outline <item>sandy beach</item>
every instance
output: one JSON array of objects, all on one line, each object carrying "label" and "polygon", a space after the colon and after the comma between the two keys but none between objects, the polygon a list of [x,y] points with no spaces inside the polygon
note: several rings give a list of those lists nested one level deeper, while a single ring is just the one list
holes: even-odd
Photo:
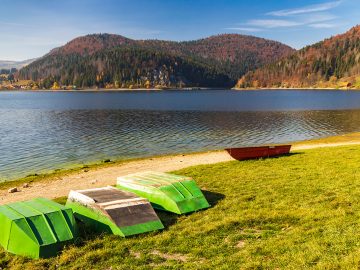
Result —
[{"label": "sandy beach", "polygon": [[[48,179],[49,180],[30,183],[29,187],[25,188],[18,186],[19,192],[13,193],[8,193],[8,189],[0,189],[0,204],[29,199],[41,196],[51,199],[66,196],[70,190],[93,188],[109,185],[114,185],[118,176],[129,174],[141,171],[153,171],[168,172],[177,170],[192,166],[201,165],[206,165],[235,160],[225,151],[212,151],[203,153],[164,156],[144,159],[115,164],[105,167],[100,167],[87,170],[82,169],[65,175],[60,177],[59,176]],[[307,141],[294,144],[291,151],[297,151],[325,147],[331,147],[351,145],[360,145],[360,133],[355,133],[335,137],[331,137],[324,139]]]}]

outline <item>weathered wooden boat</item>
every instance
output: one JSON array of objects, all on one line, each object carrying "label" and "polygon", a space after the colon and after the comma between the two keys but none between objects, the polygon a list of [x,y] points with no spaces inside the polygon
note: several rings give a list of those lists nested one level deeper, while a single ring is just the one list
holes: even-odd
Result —
[{"label": "weathered wooden boat", "polygon": [[133,193],[120,190],[110,186],[109,187],[97,188],[85,190],[72,191],[70,192],[66,206],[72,208],[76,218],[80,220],[89,227],[93,228],[96,231],[103,232],[107,232],[124,237],[156,230],[163,229],[163,225],[154,210],[150,203],[147,199],[140,197]]},{"label": "weathered wooden boat", "polygon": [[277,146],[267,146],[251,147],[231,148],[225,149],[234,159],[239,160],[245,160],[252,159],[265,158],[278,156],[287,154],[290,152],[291,146],[292,145],[279,145]]}]

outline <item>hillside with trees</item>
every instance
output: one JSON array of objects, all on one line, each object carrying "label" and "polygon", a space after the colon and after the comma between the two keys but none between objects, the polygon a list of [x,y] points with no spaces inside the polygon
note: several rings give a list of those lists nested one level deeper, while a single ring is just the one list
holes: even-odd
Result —
[{"label": "hillside with trees", "polygon": [[71,41],[64,46],[53,50],[43,57],[20,70],[17,75],[20,80],[31,80],[41,88],[50,88],[56,83],[58,87],[73,85],[80,88],[93,87],[119,88],[124,87],[128,88],[143,87],[147,88],[156,87],[232,87],[238,78],[247,72],[274,61],[293,53],[293,49],[281,43],[260,38],[231,34],[220,35],[194,41],[179,42],[156,40],[134,40],[119,35],[103,34],[97,34],[77,38]]},{"label": "hillside with trees", "polygon": [[174,86],[181,87],[185,85],[206,86],[231,86],[233,81],[227,76],[217,71],[213,67],[199,63],[192,59],[186,59],[162,52],[130,47],[122,47],[108,50],[102,50],[90,55],[82,56],[76,53],[69,54],[65,57],[61,55],[54,55],[42,59],[36,62],[28,68],[20,70],[20,76],[27,76],[36,82],[40,82],[44,88],[51,88],[55,82],[62,85],[75,85],[78,87],[90,87],[95,86],[113,88],[126,88],[160,86]]},{"label": "hillside with trees", "polygon": [[280,60],[262,67],[254,71],[250,71],[239,79],[236,88],[313,88],[360,88],[360,26],[356,26],[343,34],[335,36],[310,46],[308,46]]}]

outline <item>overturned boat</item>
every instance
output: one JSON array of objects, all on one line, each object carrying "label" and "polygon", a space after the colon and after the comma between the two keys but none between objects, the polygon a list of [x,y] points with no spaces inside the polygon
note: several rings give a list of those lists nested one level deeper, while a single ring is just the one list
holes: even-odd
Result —
[{"label": "overturned boat", "polygon": [[125,237],[127,236],[163,229],[164,227],[150,203],[147,199],[139,197],[136,194],[120,190],[110,186],[109,187],[72,191],[69,194],[66,206],[73,208],[75,217],[88,226],[99,232],[107,232]]},{"label": "overturned boat", "polygon": [[230,155],[232,157],[237,160],[244,160],[253,159],[264,158],[280,156],[282,155],[289,154],[291,147],[291,145],[280,145],[276,146],[265,146],[253,147],[231,148],[225,149]]},{"label": "overturned boat", "polygon": [[65,244],[70,242],[77,236],[77,229],[73,213],[71,209],[47,199],[42,198],[39,198],[28,201],[12,203],[0,206],[0,222],[1,226],[0,243],[6,251],[18,255],[34,258],[46,258],[56,256]]},{"label": "overturned boat", "polygon": [[192,212],[209,207],[210,206],[200,189],[192,178],[167,173],[155,172],[143,172],[120,177],[117,178],[117,188],[135,193],[140,196],[148,199],[152,203],[153,207],[157,209],[169,211],[174,213],[181,214]]}]

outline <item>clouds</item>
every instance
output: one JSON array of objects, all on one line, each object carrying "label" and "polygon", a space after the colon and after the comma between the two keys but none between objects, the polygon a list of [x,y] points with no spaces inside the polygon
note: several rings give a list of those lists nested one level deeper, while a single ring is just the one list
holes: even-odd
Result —
[{"label": "clouds", "polygon": [[337,16],[329,12],[342,4],[343,0],[338,0],[319,4],[280,10],[271,11],[265,14],[263,18],[249,20],[243,23],[237,24],[236,26],[225,28],[228,30],[235,30],[249,32],[254,32],[265,31],[269,29],[282,29],[298,27],[300,26],[318,29],[325,28],[333,28],[337,26],[336,20]]},{"label": "clouds", "polygon": [[330,23],[316,23],[314,24],[309,24],[309,27],[316,28],[323,28],[321,29],[329,28],[333,28],[337,26],[337,25]]},{"label": "clouds", "polygon": [[285,20],[269,19],[259,19],[257,20],[250,20],[246,23],[249,25],[264,28],[270,28],[287,27],[291,27],[301,25],[301,23],[294,21]]},{"label": "clouds", "polygon": [[277,16],[289,16],[302,14],[306,14],[316,12],[321,12],[329,10],[334,8],[338,6],[343,2],[341,1],[335,1],[333,2],[329,2],[315,5],[311,5],[298,8],[273,11],[266,14],[266,15]]},{"label": "clouds", "polygon": [[258,28],[244,27],[229,27],[225,29],[230,30],[241,31],[250,32],[257,32],[262,30]]},{"label": "clouds", "polygon": [[22,26],[26,26],[28,25],[19,23],[4,21],[0,21],[0,25],[7,26],[11,26],[9,27],[15,26],[15,27],[19,26],[24,27]]}]

